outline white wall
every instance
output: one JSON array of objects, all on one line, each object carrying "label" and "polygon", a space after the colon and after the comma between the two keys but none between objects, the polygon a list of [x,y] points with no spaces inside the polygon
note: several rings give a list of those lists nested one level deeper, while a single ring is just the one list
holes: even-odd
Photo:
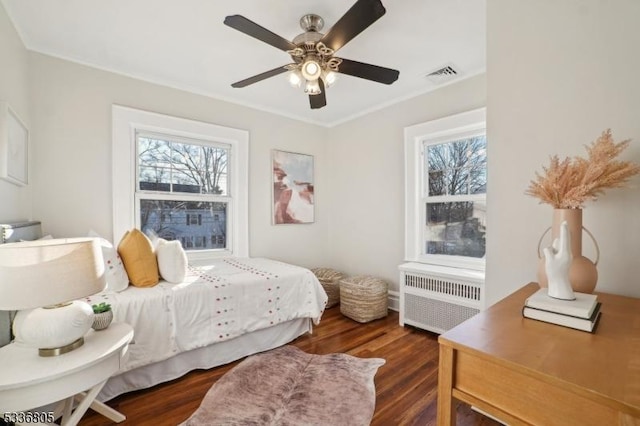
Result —
[{"label": "white wall", "polygon": [[[3,8],[0,4],[0,100],[7,101],[26,125],[31,129],[31,120],[29,106],[28,53]],[[0,179],[0,223],[31,219],[32,214],[31,195],[32,185],[20,187]],[[29,178],[33,179],[33,173]]]},{"label": "white wall", "polygon": [[[551,221],[552,209],[523,194],[530,180],[551,155],[572,156],[585,154],[583,145],[592,142],[605,128],[611,128],[616,141],[633,138],[632,145],[623,154],[623,159],[640,161],[640,57],[637,52],[640,45],[640,3],[636,0],[515,0],[488,0],[488,62],[487,66],[488,120],[488,188],[487,295],[490,303],[496,301],[528,282],[535,281],[536,255],[535,250],[539,236]],[[638,296],[640,290],[640,179],[634,178],[634,188],[609,190],[597,202],[588,204],[584,211],[584,224],[596,237],[602,254],[599,266],[599,281],[596,290]],[[591,255],[590,242],[584,241],[585,250]]]},{"label": "white wall", "polygon": [[[250,256],[265,256],[310,267],[323,264],[325,260],[329,205],[326,198],[328,182],[326,137],[327,129],[244,107],[98,70],[33,52],[30,56],[30,69],[32,77],[34,136],[34,217],[42,221],[46,231],[56,236],[84,236],[90,228],[110,238],[112,231],[111,151],[111,105],[116,104],[250,131],[250,215]],[[315,155],[316,222],[309,225],[271,225],[271,200],[272,175],[270,163],[271,152],[274,148]]]},{"label": "white wall", "polygon": [[328,245],[330,265],[350,274],[368,274],[381,277],[389,281],[391,290],[398,290],[399,273],[397,267],[404,259],[404,128],[408,126],[485,106],[486,98],[485,85],[486,77],[482,74],[400,103],[330,129],[330,147],[328,172],[330,177],[329,202],[331,207],[329,215],[329,240]]}]

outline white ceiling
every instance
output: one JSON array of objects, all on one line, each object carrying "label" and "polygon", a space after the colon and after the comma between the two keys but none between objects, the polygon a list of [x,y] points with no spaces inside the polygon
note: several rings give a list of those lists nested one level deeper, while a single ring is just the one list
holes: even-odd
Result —
[{"label": "white ceiling", "polygon": [[447,64],[453,64],[463,79],[485,71],[486,59],[486,0],[382,0],[387,13],[339,51],[336,56],[400,70],[400,78],[390,86],[344,75],[327,92],[327,106],[318,110],[310,110],[308,98],[301,89],[290,88],[285,73],[241,89],[231,88],[231,83],[288,63],[290,59],[286,53],[224,25],[224,16],[239,14],[291,41],[302,30],[297,22],[305,13],[316,13],[325,20],[324,33],[351,7],[355,0],[243,0],[225,1],[202,0],[1,0],[28,49],[149,81],[253,107],[321,125],[331,126],[371,111],[440,87],[425,79],[426,74]]}]

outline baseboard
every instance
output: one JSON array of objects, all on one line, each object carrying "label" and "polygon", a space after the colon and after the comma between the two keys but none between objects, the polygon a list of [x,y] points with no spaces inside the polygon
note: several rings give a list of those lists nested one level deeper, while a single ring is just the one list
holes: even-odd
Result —
[{"label": "baseboard", "polygon": [[388,294],[388,307],[389,309],[394,311],[399,312],[400,305],[399,298],[399,292],[395,291],[389,291]]}]

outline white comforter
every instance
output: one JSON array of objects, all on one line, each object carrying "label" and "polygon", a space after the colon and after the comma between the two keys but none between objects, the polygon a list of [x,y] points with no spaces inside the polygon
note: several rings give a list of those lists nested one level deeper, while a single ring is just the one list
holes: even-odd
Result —
[{"label": "white comforter", "polygon": [[312,272],[303,268],[264,258],[225,258],[213,261],[207,266],[190,266],[185,281],[179,284],[171,284],[163,281],[151,288],[138,288],[131,286],[121,293],[105,292],[87,298],[87,302],[93,304],[105,301],[111,304],[114,312],[114,321],[125,322],[133,326],[135,333],[128,360],[121,371],[125,371],[169,358],[175,354],[239,336],[243,334],[293,319],[308,317],[318,324],[327,300],[326,293]]}]

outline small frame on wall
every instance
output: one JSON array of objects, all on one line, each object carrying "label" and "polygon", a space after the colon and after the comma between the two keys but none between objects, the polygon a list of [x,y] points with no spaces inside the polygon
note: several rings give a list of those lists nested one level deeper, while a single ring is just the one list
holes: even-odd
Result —
[{"label": "small frame on wall", "polygon": [[301,224],[314,222],[314,185],[313,181],[314,171],[314,161],[313,156],[309,155],[276,150],[272,150],[272,157],[273,183],[272,202],[273,210],[272,214],[273,224]]},{"label": "small frame on wall", "polygon": [[28,184],[28,157],[29,131],[25,125],[7,102],[0,101],[0,178],[20,186],[24,186]]}]

